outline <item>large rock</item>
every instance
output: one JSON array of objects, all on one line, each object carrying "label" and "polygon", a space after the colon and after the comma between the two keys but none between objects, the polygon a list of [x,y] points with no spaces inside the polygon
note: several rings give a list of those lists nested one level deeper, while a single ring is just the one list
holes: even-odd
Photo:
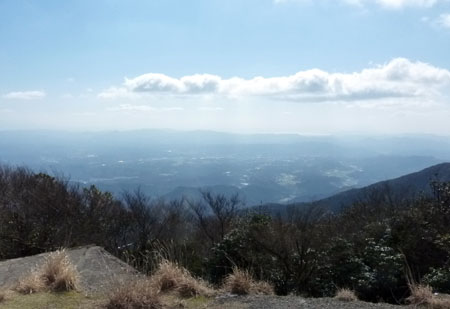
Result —
[{"label": "large rock", "polygon": [[[76,267],[80,274],[83,292],[89,293],[102,292],[106,292],[119,282],[130,280],[140,274],[133,268],[119,259],[110,254],[102,248],[97,246],[89,246],[68,250],[67,252],[70,260]],[[44,253],[38,255],[8,260],[0,262],[0,288],[10,288],[14,286],[21,277],[25,276],[32,270],[37,268],[43,263],[45,258],[50,253]]]}]

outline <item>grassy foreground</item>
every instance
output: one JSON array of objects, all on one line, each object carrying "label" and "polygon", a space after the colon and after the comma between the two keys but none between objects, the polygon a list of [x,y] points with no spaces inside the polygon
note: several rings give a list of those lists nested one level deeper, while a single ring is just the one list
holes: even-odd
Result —
[{"label": "grassy foreground", "polygon": [[27,308],[58,309],[72,309],[87,308],[85,309],[97,308],[105,303],[106,299],[88,297],[81,293],[73,291],[68,292],[54,293],[47,292],[24,295],[17,293],[9,293],[6,297],[0,304],[0,308],[5,309],[23,309]]},{"label": "grassy foreground", "polygon": [[265,282],[255,281],[249,273],[235,268],[225,281],[221,288],[214,288],[202,279],[193,277],[187,269],[167,260],[161,260],[157,270],[150,276],[137,276],[131,280],[112,282],[108,291],[91,294],[85,293],[81,284],[80,275],[75,266],[71,263],[66,250],[59,250],[49,254],[45,259],[43,264],[36,268],[31,270],[17,281],[16,285],[6,290],[0,290],[0,308],[10,309],[19,308],[59,309],[82,308],[128,309],[193,308],[216,308],[213,303],[216,296],[221,293],[230,293],[242,295],[255,294],[274,295],[273,287]]},{"label": "grassy foreground", "polygon": [[[87,296],[79,292],[71,291],[69,292],[54,293],[48,292],[36,293],[25,295],[18,293],[9,293],[6,297],[0,304],[0,309],[32,309],[36,308],[43,309],[84,309],[105,308],[105,306],[108,301],[108,297],[104,295]],[[204,297],[202,296],[179,300],[181,299],[175,295],[165,295],[162,300],[163,306],[165,308],[183,308],[187,309],[202,308],[213,308],[212,305],[213,298]]]}]

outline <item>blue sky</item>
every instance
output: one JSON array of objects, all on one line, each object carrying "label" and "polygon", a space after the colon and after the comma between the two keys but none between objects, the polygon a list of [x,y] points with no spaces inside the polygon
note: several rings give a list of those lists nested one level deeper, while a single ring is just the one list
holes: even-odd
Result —
[{"label": "blue sky", "polygon": [[363,133],[380,134],[419,133],[450,134],[450,1],[442,0],[161,0],[103,0],[51,1],[0,0],[0,129],[122,130],[147,128],[202,129],[238,132],[259,132],[317,134]]}]

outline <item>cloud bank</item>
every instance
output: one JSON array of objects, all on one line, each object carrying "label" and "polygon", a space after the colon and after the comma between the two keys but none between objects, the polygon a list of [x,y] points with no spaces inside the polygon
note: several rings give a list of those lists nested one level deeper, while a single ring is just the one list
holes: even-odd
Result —
[{"label": "cloud bank", "polygon": [[226,79],[216,75],[206,74],[197,74],[177,78],[157,73],[149,73],[125,80],[122,86],[108,89],[99,94],[99,98],[106,98],[110,99],[128,97],[140,97],[148,95],[186,96],[209,95],[218,96],[226,98],[261,97],[271,100],[279,100],[303,102],[352,101],[379,100],[389,98],[426,98],[442,96],[445,88],[450,86],[450,71],[421,62],[414,62],[404,58],[396,58],[388,63],[352,73],[332,73],[317,69],[301,71],[293,75],[276,77],[256,77],[249,79],[238,77]]},{"label": "cloud bank", "polygon": [[19,100],[33,100],[45,98],[46,94],[44,91],[19,91],[17,92],[11,92],[4,95],[2,97],[6,99]]}]

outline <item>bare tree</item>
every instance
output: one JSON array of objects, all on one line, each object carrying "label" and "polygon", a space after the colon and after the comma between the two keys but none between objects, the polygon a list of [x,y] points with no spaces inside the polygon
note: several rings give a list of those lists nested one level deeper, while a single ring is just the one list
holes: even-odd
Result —
[{"label": "bare tree", "polygon": [[197,226],[212,243],[216,243],[222,240],[230,230],[233,222],[238,215],[240,210],[242,208],[243,204],[237,193],[229,197],[222,194],[214,194],[209,191],[201,191],[202,197],[202,201],[187,201],[194,215]]}]

